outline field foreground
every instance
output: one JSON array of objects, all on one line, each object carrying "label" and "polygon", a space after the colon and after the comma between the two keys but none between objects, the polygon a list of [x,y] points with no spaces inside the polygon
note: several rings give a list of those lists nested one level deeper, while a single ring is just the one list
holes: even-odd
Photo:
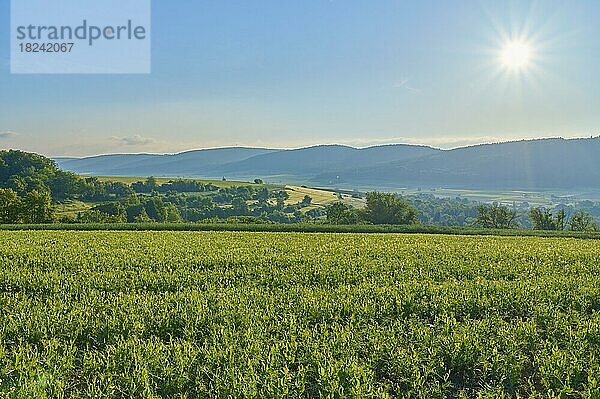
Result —
[{"label": "field foreground", "polygon": [[0,397],[185,397],[189,398],[372,397],[442,398],[447,397],[600,397],[600,241],[565,238],[510,237],[379,234],[337,234],[214,232],[0,231]]}]

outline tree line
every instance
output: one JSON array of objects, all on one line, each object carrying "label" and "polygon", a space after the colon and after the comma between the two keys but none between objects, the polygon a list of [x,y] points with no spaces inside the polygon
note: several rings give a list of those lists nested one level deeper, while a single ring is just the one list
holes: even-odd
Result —
[{"label": "tree line", "polygon": [[[218,187],[214,184],[182,179],[174,179],[161,184],[153,176],[129,185],[121,182],[106,182],[94,177],[83,177],[59,169],[54,161],[39,155],[18,151],[0,151],[0,223],[47,223],[55,221],[70,223],[165,222],[195,222],[211,218],[254,217],[281,223],[290,223],[302,221],[309,215],[316,216],[309,212],[301,213],[299,209],[310,206],[311,198],[305,198],[297,204],[286,204],[289,195],[282,189],[267,189],[259,178],[255,182],[255,187],[244,186],[236,187]],[[55,215],[55,206],[70,200],[93,204],[91,209],[79,212],[75,218]]]},{"label": "tree line", "polygon": [[[371,192],[366,194],[366,203],[363,209],[354,208],[343,202],[336,202],[324,208],[312,206],[312,198],[306,196],[296,203],[289,203],[289,194],[283,189],[267,188],[259,178],[245,186],[225,187],[193,180],[175,179],[161,184],[153,177],[130,184],[102,181],[95,177],[84,177],[60,170],[52,160],[39,155],[11,150],[0,152],[0,223],[47,223],[55,221],[70,223],[122,223],[149,222],[170,223],[228,219],[247,222],[270,222],[283,223],[316,222],[344,225],[353,224],[431,224],[445,226],[468,226],[495,229],[528,228],[544,230],[594,231],[598,229],[593,214],[564,207],[558,209],[528,208],[528,213],[498,204],[481,204],[465,199],[443,199],[425,195],[404,197],[391,193]],[[75,200],[93,204],[90,209],[80,212],[74,217],[56,217],[54,205],[68,200]],[[586,209],[600,210],[598,204],[585,202]]]},{"label": "tree line", "polygon": [[[395,194],[387,193],[371,192],[366,195],[366,205],[364,209],[355,209],[341,202],[337,202],[327,207],[326,216],[328,223],[335,224],[414,224],[419,223],[419,210],[407,200]],[[564,209],[560,209],[554,213],[550,210],[538,207],[534,207],[529,210],[529,219],[534,230],[598,231],[598,227],[593,216],[582,210],[575,211],[570,217]],[[462,225],[490,229],[512,229],[523,228],[519,221],[519,216],[517,211],[506,206],[495,203],[493,204],[480,204],[475,207],[476,211],[468,224]],[[464,220],[468,220],[467,213],[464,207],[459,207]]]}]

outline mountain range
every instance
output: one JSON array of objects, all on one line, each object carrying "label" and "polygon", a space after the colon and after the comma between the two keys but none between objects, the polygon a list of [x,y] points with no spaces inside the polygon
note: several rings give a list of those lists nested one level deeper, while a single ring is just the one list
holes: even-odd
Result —
[{"label": "mountain range", "polygon": [[231,180],[251,180],[258,178],[275,183],[289,183],[362,189],[367,188],[382,188],[441,187],[448,188],[508,190],[563,190],[600,188],[600,137],[583,139],[567,139],[559,138],[518,141],[478,145],[447,150],[425,146],[400,144],[357,148],[339,145],[324,145],[288,150],[260,148],[232,147],[189,151],[176,154],[117,154],[80,158],[56,158],[59,167],[80,174],[113,176],[152,176],[219,178],[225,177]]}]

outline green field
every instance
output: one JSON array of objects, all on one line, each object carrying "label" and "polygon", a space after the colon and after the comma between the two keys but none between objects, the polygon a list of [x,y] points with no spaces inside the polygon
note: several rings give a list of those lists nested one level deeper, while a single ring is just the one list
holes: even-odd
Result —
[{"label": "green field", "polygon": [[231,232],[0,231],[0,397],[103,397],[118,398],[141,397],[232,398],[402,397],[425,398],[464,397],[600,397],[600,241],[562,238],[380,234],[334,234]]}]

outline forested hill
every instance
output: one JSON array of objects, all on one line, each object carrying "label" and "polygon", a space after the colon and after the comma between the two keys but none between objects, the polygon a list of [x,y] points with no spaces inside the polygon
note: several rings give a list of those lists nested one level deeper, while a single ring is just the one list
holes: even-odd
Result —
[{"label": "forested hill", "polygon": [[258,177],[269,179],[291,179],[309,184],[358,188],[443,187],[454,188],[528,190],[549,189],[563,190],[600,187],[600,138],[578,139],[555,138],[480,145],[449,150],[441,150],[425,146],[405,145],[387,145],[359,149],[346,146],[326,145],[290,150],[243,148],[228,148],[193,151],[170,155],[109,155],[78,159],[58,159],[58,164],[64,169],[79,173],[100,175],[159,176],[178,176],[243,179]]},{"label": "forested hill", "polygon": [[356,168],[350,167],[342,171],[337,170],[317,175],[316,179],[320,181],[330,181],[347,182],[357,185],[377,184],[383,187],[398,185],[405,186],[519,190],[565,190],[581,188],[600,188],[600,138],[588,139],[551,139],[523,141],[480,145],[439,152],[414,159],[394,161],[368,168]]},{"label": "forested hill", "polygon": [[84,174],[119,176],[137,176],[200,177],[221,178],[224,174],[229,178],[239,178],[246,180],[257,175],[269,177],[287,174],[293,178],[313,182],[315,177],[324,171],[343,170],[349,167],[364,168],[373,167],[388,162],[413,159],[441,152],[430,147],[406,145],[396,145],[380,146],[361,149],[338,145],[324,145],[291,150],[284,150],[245,148],[220,148],[191,151],[175,154],[157,155],[153,154],[118,154],[97,156],[78,159],[74,158],[55,159],[62,169]]}]

